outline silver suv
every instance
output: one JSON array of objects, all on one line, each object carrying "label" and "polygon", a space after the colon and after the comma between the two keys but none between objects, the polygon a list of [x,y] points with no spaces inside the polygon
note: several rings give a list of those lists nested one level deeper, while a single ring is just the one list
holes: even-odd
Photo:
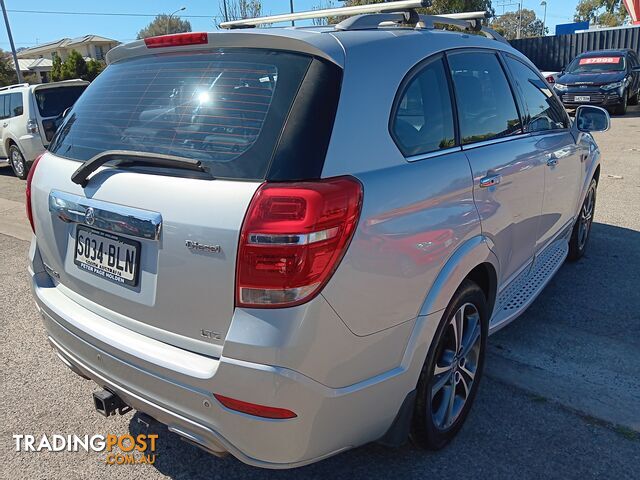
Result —
[{"label": "silver suv", "polygon": [[[409,437],[428,448],[442,448],[462,426],[476,394],[483,368],[487,337],[517,317],[530,305],[567,257],[574,260],[583,255],[589,237],[600,170],[600,153],[589,131],[608,129],[608,114],[597,107],[579,107],[574,123],[532,63],[489,30],[479,30],[479,16],[426,17],[411,10],[423,2],[407,1],[374,6],[330,14],[350,17],[333,27],[234,29],[291,18],[287,16],[233,22],[229,31],[168,35],[119,46],[108,53],[109,66],[87,89],[64,120],[49,149],[31,171],[26,194],[34,232],[30,253],[34,295],[55,352],[70,369],[104,388],[93,396],[97,410],[106,416],[134,408],[167,425],[169,430],[215,454],[231,453],[244,462],[261,467],[286,468],[307,464],[372,441],[399,446]],[[434,29],[433,24],[449,24],[488,35]]]}]

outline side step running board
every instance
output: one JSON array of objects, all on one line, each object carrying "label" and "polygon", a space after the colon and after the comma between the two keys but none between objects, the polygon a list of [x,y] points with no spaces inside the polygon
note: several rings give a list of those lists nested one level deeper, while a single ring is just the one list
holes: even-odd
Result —
[{"label": "side step running board", "polygon": [[549,246],[535,259],[533,267],[525,270],[505,289],[499,294],[489,328],[489,334],[494,333],[505,326],[519,316],[531,304],[562,265],[568,254],[568,241],[563,237]]}]

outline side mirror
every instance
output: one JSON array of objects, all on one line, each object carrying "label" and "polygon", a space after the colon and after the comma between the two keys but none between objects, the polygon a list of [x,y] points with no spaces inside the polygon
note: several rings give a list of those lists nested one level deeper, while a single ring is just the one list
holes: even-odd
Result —
[{"label": "side mirror", "polygon": [[610,117],[608,112],[604,109],[599,107],[582,105],[578,107],[575,114],[575,120],[572,127],[579,132],[589,133],[592,132],[603,132],[609,130],[610,126]]}]

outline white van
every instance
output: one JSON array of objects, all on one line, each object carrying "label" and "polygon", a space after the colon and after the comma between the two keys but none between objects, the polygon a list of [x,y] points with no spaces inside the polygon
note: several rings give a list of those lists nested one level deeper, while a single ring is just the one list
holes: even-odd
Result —
[{"label": "white van", "polygon": [[11,165],[16,176],[22,179],[26,178],[31,164],[37,156],[44,152],[52,138],[59,124],[66,109],[72,106],[86,88],[89,82],[78,79],[52,83],[33,85],[25,83],[0,88],[0,158],[6,158],[7,163]]}]

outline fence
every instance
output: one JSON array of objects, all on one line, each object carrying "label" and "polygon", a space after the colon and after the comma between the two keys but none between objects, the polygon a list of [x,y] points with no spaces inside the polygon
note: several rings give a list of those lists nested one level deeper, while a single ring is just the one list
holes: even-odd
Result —
[{"label": "fence", "polygon": [[609,49],[630,48],[640,52],[640,25],[626,28],[595,31],[565,35],[540,37],[514,40],[510,42],[512,46],[527,56],[540,70],[551,71],[559,71],[579,54],[587,51]]}]

